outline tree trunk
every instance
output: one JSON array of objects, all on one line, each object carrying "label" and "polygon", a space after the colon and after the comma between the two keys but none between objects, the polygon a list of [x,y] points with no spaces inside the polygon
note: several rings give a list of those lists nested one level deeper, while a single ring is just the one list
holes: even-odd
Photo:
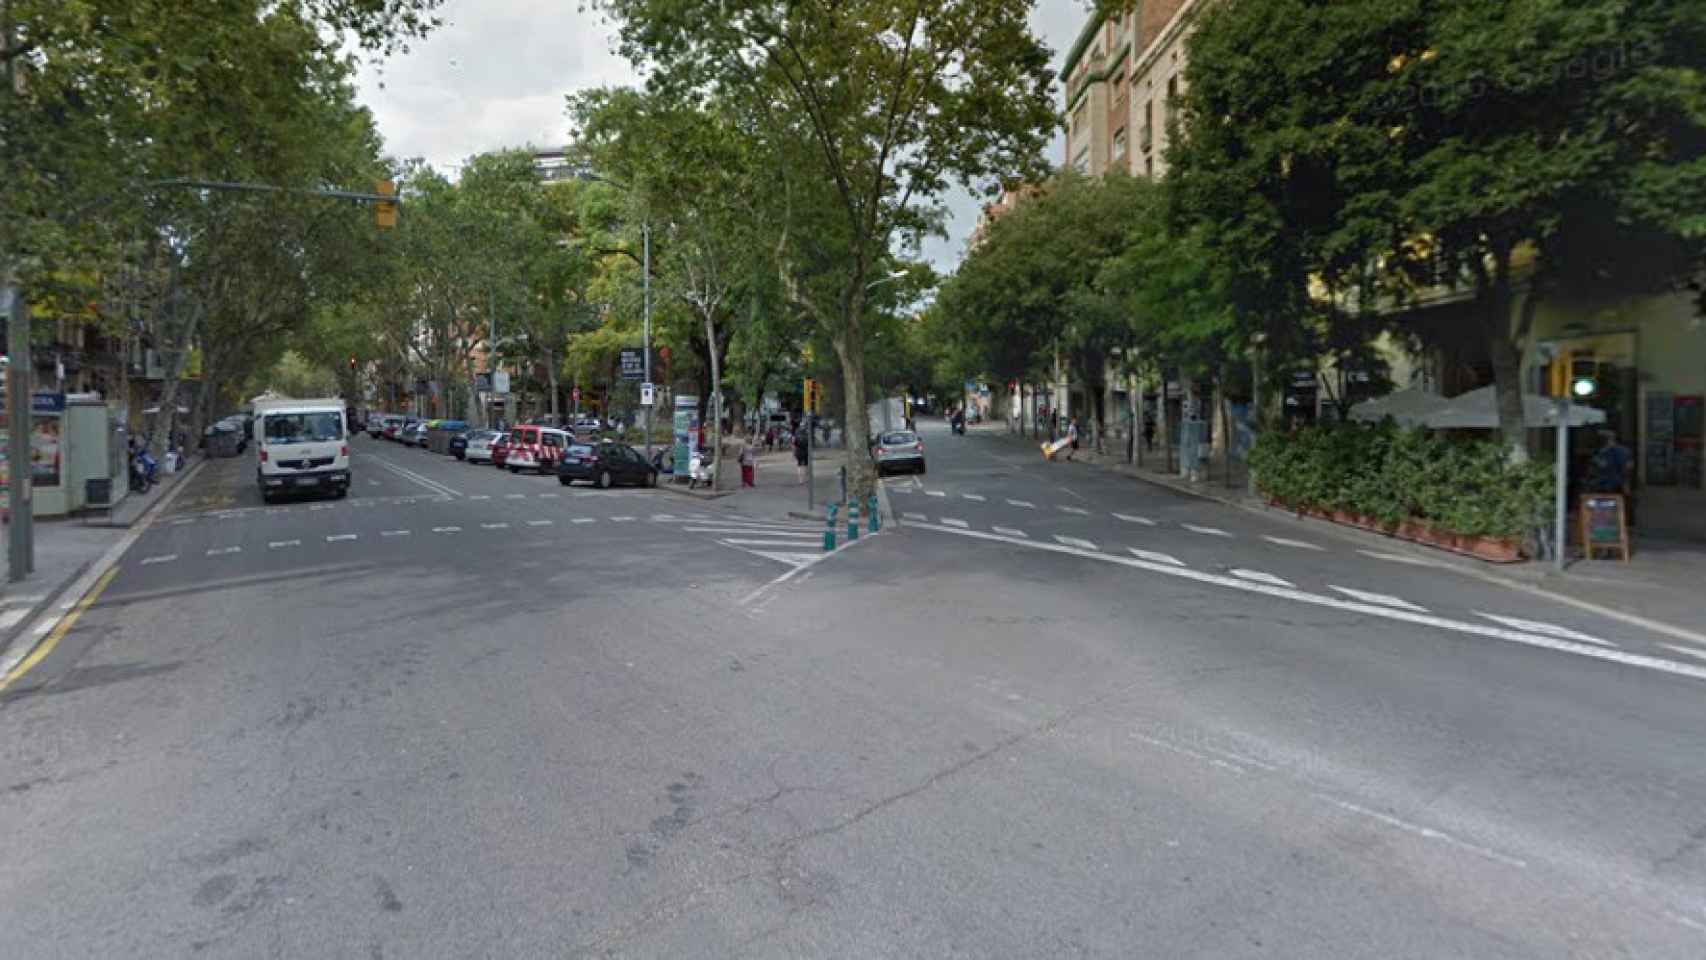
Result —
[{"label": "tree trunk", "polygon": [[844,430],[849,495],[862,503],[873,491],[875,482],[874,467],[869,456],[869,420],[867,411],[862,341],[857,340],[858,330],[848,322],[844,334],[831,338],[842,368],[845,417]]},{"label": "tree trunk", "polygon": [[560,387],[559,374],[555,364],[547,360],[546,369],[549,393],[549,411],[554,418],[561,418],[560,399]]},{"label": "tree trunk", "polygon": [[1509,250],[1495,251],[1494,274],[1486,290],[1486,322],[1488,333],[1488,353],[1494,379],[1498,429],[1509,459],[1512,464],[1527,463],[1529,456],[1521,380],[1521,350],[1512,335],[1510,264]]},{"label": "tree trunk", "polygon": [[717,347],[716,328],[713,312],[707,311],[703,317],[708,348],[711,384],[708,411],[712,441],[713,471],[712,490],[723,489],[724,459],[722,447],[721,372]]}]

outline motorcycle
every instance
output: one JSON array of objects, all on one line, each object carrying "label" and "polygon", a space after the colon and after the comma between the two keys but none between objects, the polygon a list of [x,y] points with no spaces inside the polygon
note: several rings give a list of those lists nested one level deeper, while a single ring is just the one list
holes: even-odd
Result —
[{"label": "motorcycle", "polygon": [[132,492],[145,493],[157,482],[158,463],[144,450],[134,455],[131,459],[129,475],[129,484]]},{"label": "motorcycle", "polygon": [[696,451],[691,455],[689,478],[689,490],[701,484],[711,487],[714,483],[714,466],[712,457],[704,451]]},{"label": "motorcycle", "polygon": [[952,433],[958,435],[965,435],[965,423],[963,419],[956,417],[951,422]]}]

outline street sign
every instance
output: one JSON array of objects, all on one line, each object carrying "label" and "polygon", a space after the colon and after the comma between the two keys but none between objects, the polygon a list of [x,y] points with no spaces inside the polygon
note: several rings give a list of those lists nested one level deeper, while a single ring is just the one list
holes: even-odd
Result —
[{"label": "street sign", "polygon": [[506,394],[510,392],[510,374],[506,371],[501,371],[492,372],[492,392],[500,394]]},{"label": "street sign", "polygon": [[640,405],[648,407],[653,406],[655,401],[654,396],[655,385],[649,382],[641,384]]},{"label": "street sign", "polygon": [[486,372],[478,372],[476,375],[476,391],[483,393],[487,393],[492,392],[492,378],[490,373]]},{"label": "street sign", "polygon": [[645,377],[644,351],[640,349],[622,349],[619,355],[621,379],[625,381],[642,381]]}]

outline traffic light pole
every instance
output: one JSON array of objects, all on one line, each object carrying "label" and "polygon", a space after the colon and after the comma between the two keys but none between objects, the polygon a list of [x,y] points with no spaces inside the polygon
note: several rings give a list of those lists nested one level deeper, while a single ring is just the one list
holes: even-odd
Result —
[{"label": "traffic light pole", "polygon": [[23,581],[34,569],[31,449],[32,360],[30,354],[29,315],[21,289],[8,283],[0,292],[8,323],[9,365],[6,384],[8,421],[7,458],[9,470],[8,579],[13,582]]},{"label": "traffic light pole", "polygon": [[1555,539],[1554,560],[1555,569],[1561,572],[1565,569],[1567,540],[1567,492],[1570,401],[1567,395],[1557,398],[1556,450],[1554,520]]}]

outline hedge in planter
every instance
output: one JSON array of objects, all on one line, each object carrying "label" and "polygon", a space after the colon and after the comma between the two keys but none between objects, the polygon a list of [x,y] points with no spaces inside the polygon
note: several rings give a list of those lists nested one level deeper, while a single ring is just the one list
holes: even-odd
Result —
[{"label": "hedge in planter", "polygon": [[1268,497],[1292,507],[1345,512],[1370,517],[1389,527],[1407,520],[1425,522],[1434,528],[1461,535],[1511,539],[1523,538],[1544,521],[1552,496],[1553,479],[1548,465],[1536,463],[1512,465],[1496,442],[1449,439],[1422,429],[1402,429],[1389,419],[1377,425],[1332,424],[1307,427],[1291,434],[1263,433],[1251,453],[1250,462],[1259,489]]}]

